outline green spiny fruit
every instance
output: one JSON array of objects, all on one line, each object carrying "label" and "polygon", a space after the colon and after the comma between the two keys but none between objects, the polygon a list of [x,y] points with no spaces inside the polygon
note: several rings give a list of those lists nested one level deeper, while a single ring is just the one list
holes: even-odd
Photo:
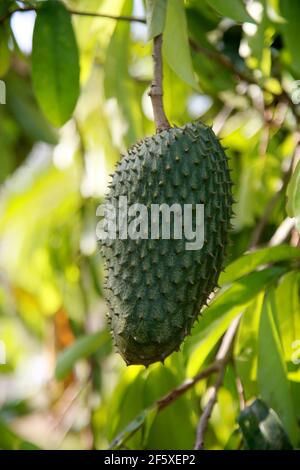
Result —
[{"label": "green spiny fruit", "polygon": [[179,128],[170,128],[143,140],[129,149],[118,164],[105,202],[116,205],[121,196],[127,196],[128,206],[137,203],[143,204],[149,208],[153,204],[204,204],[204,244],[201,250],[186,250],[186,239],[161,239],[120,239],[117,234],[115,239],[102,240],[102,250],[107,266],[106,295],[109,308],[109,320],[117,349],[127,364],[142,364],[146,366],[157,361],[162,361],[170,354],[179,348],[185,336],[189,334],[193,324],[210,294],[217,285],[218,277],[223,266],[232,211],[231,180],[224,151],[212,130],[198,122]]}]

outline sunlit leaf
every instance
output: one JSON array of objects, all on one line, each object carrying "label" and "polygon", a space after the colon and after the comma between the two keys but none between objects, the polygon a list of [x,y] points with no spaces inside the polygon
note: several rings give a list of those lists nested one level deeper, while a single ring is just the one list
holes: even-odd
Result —
[{"label": "sunlit leaf", "polygon": [[184,81],[194,88],[198,88],[194,75],[188,39],[186,18],[182,0],[174,0],[168,2],[167,11],[166,22],[164,34],[163,49],[164,56],[172,70]]},{"label": "sunlit leaf", "polygon": [[58,139],[56,132],[50,125],[40,110],[37,104],[29,85],[26,81],[22,80],[16,75],[9,75],[9,79],[7,82],[7,105],[15,117],[16,120],[30,138],[36,141],[43,141],[53,145],[57,143]]},{"label": "sunlit leaf", "polygon": [[230,324],[233,319],[243,312],[248,303],[262,290],[271,282],[282,274],[282,269],[271,268],[256,273],[252,273],[236,282],[223,292],[220,292],[208,308],[203,311],[203,316],[199,321],[198,325],[195,326],[191,336],[186,342],[184,348],[189,360],[188,359],[187,375],[193,375],[197,372],[207,356]]},{"label": "sunlit leaf", "polygon": [[167,0],[146,0],[146,15],[148,34],[148,40],[149,40],[159,35],[163,32],[165,24],[166,12],[167,4]]},{"label": "sunlit leaf", "polygon": [[283,423],[292,441],[295,442],[298,434],[296,421],[291,396],[291,392],[287,376],[287,371],[284,359],[284,356],[275,320],[276,314],[276,309],[274,291],[270,291],[265,297],[260,322],[258,342],[258,361],[257,378],[262,399],[271,407],[276,411]]},{"label": "sunlit leaf", "polygon": [[107,350],[107,346],[111,341],[109,333],[106,331],[101,332],[82,336],[73,344],[66,349],[61,352],[58,358],[56,367],[55,371],[55,375],[58,380],[61,380],[67,376],[70,372],[78,360],[89,357],[93,354],[102,350],[105,352]]},{"label": "sunlit leaf", "polygon": [[[173,449],[192,448],[194,441],[194,426],[192,417],[193,409],[193,402],[190,394],[185,394],[158,413],[149,430],[147,442],[147,448]],[[144,391],[144,399],[146,404],[151,404],[179,385],[183,379],[176,370],[171,370],[167,367],[156,365],[150,369],[145,382]],[[184,428],[184,433],[177,431]]]},{"label": "sunlit leaf", "polygon": [[299,232],[300,230],[300,162],[299,160],[292,176],[287,189],[287,203],[286,208],[287,212],[290,217],[296,217],[296,226]]},{"label": "sunlit leaf", "polygon": [[295,271],[291,271],[282,277],[276,290],[277,315],[279,331],[286,360],[290,362],[294,352],[293,348],[294,342],[300,339],[300,308],[298,288],[298,283],[299,273]]},{"label": "sunlit leaf", "polygon": [[[142,133],[140,104],[137,102],[137,98],[132,80],[128,72],[130,33],[130,25],[126,22],[119,22],[116,27],[107,50],[106,59],[104,67],[104,86],[105,94],[107,99],[114,98],[111,100],[111,106],[118,105],[121,112],[122,130],[126,137],[126,141],[127,145],[133,144]],[[122,10],[122,15],[127,15],[131,14],[132,0],[125,2],[124,6]]]},{"label": "sunlit leaf", "polygon": [[10,65],[10,51],[8,45],[8,43],[9,37],[5,28],[1,26],[0,33],[0,77],[4,76],[8,70]]},{"label": "sunlit leaf", "polygon": [[257,365],[257,342],[260,319],[262,304],[264,296],[262,291],[246,308],[241,319],[234,346],[235,363],[237,372],[241,380],[244,390],[245,398],[249,399],[258,392],[256,383]]},{"label": "sunlit leaf", "polygon": [[33,85],[36,96],[41,108],[51,123],[57,126],[63,125],[71,116],[75,107],[79,93],[79,55],[70,15],[61,2],[51,0],[44,3],[38,11],[33,35],[32,64],[32,71]]},{"label": "sunlit leaf", "polygon": [[297,44],[299,32],[300,12],[299,5],[297,1],[293,0],[280,0],[280,10],[282,15],[286,21],[286,23],[282,24],[281,27],[284,42],[290,56],[290,64],[292,69],[299,75],[300,73],[300,59]]},{"label": "sunlit leaf", "polygon": [[244,5],[242,0],[206,0],[209,5],[217,11],[220,15],[231,18],[239,23],[247,22],[254,23],[253,19],[247,12]]}]

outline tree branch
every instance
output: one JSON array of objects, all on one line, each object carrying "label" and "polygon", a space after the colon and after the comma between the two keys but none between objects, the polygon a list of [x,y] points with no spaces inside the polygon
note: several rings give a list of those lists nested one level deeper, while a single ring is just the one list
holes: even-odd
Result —
[{"label": "tree branch", "polygon": [[156,403],[159,411],[160,411],[169,405],[176,400],[187,391],[193,387],[196,383],[208,377],[212,374],[220,370],[221,363],[218,361],[216,361],[191,379],[189,379],[182,383],[181,385],[174,389],[162,398],[158,399]]},{"label": "tree branch", "polygon": [[223,382],[224,377],[225,373],[226,367],[230,359],[232,347],[234,341],[235,335],[237,331],[241,315],[239,315],[231,324],[227,330],[224,336],[220,347],[216,357],[217,360],[220,365],[218,374],[214,385],[212,389],[212,393],[210,398],[199,420],[197,428],[196,440],[194,450],[202,450],[204,445],[204,441],[205,433],[207,429],[208,423],[217,400],[217,395],[220,388]]},{"label": "tree branch", "polygon": [[162,33],[154,38],[153,54],[154,68],[154,75],[150,90],[148,94],[151,98],[156,128],[156,131],[159,132],[165,129],[169,129],[170,125],[167,118],[164,110],[163,101],[163,89],[162,85],[163,79],[162,51]]},{"label": "tree branch", "polygon": [[[146,23],[146,19],[141,17],[129,16],[119,16],[102,13],[93,12],[89,12],[79,11],[71,9],[67,9],[68,12],[73,15],[82,16],[101,18],[103,18],[121,21],[136,22],[144,24]],[[6,20],[10,18],[15,12],[26,12],[33,11],[37,12],[40,7],[30,7],[22,8],[20,7],[8,12],[0,18],[0,23],[2,23]]]}]

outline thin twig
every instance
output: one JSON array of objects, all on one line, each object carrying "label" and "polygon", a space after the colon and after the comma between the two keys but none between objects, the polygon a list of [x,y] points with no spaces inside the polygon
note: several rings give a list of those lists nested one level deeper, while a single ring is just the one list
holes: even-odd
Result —
[{"label": "thin twig", "polygon": [[154,70],[154,74],[153,79],[149,93],[152,103],[153,110],[155,123],[157,132],[170,128],[170,125],[167,118],[164,110],[163,101],[163,88],[162,84],[163,80],[162,50],[162,40],[163,42],[162,33],[154,38],[153,54]]},{"label": "thin twig", "polygon": [[[82,16],[102,18],[121,21],[136,22],[144,24],[146,23],[146,19],[141,17],[116,15],[112,15],[103,13],[91,12],[87,12],[70,9],[67,9],[68,12],[73,15]],[[19,12],[28,12],[33,11],[37,12],[39,9],[39,7],[30,7],[22,8],[20,7],[8,12],[0,18],[0,23],[2,23],[6,20],[10,18],[14,13]]]},{"label": "thin twig", "polygon": [[288,168],[283,174],[281,186],[280,188],[269,201],[263,213],[252,234],[250,245],[250,249],[255,247],[258,244],[262,234],[275,208],[281,197],[285,192],[289,182],[294,169],[295,164],[299,151],[299,145],[300,135],[297,134],[296,139],[295,150],[292,157]]},{"label": "thin twig", "polygon": [[204,445],[204,439],[210,417],[217,400],[217,395],[220,388],[223,382],[224,377],[225,373],[226,367],[230,359],[232,347],[234,340],[238,327],[241,316],[240,314],[237,318],[235,318],[227,330],[224,336],[220,347],[216,357],[217,360],[220,365],[218,374],[214,385],[212,389],[212,393],[208,402],[199,420],[197,428],[196,440],[194,450],[202,450]]},{"label": "thin twig", "polygon": [[208,402],[200,418],[197,429],[196,441],[194,449],[197,450],[202,450],[204,446],[204,439],[209,420],[211,416],[212,412],[217,400],[217,395],[220,388],[223,382],[227,361],[224,361],[223,365],[218,373],[216,381],[212,389],[212,393]]},{"label": "thin twig", "polygon": [[166,395],[158,400],[157,401],[157,407],[159,411],[160,411],[169,405],[176,400],[187,391],[192,388],[195,384],[204,379],[208,377],[212,374],[219,371],[221,363],[218,361],[216,361],[191,379],[188,379],[181,384],[181,385],[174,389]]},{"label": "thin twig", "polygon": [[115,20],[119,21],[136,22],[144,24],[146,24],[146,19],[142,17],[118,15],[113,15],[101,13],[90,12],[86,12],[69,9],[68,8],[68,12],[71,14],[79,16],[85,16],[103,18]]},{"label": "thin twig", "polygon": [[236,369],[235,371],[236,377],[235,381],[236,383],[236,387],[239,399],[240,409],[241,410],[243,410],[245,407],[246,401],[245,397],[244,388],[241,379],[237,373]]}]

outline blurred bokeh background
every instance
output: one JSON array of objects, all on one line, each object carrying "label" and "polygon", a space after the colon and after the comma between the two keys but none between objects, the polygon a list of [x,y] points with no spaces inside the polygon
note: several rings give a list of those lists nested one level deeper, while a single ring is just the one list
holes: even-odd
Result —
[{"label": "blurred bokeh background", "polygon": [[[298,81],[300,74],[297,31],[300,9],[297,1],[256,0],[219,2],[194,0],[175,2],[185,15],[167,19],[166,46],[164,53],[164,99],[167,116],[172,124],[180,125],[197,118],[212,126],[228,148],[236,202],[232,243],[228,263],[242,255],[247,248],[270,244],[285,244],[270,261],[293,263],[288,270],[234,285],[237,275],[220,282],[233,290],[219,310],[205,313],[181,352],[173,354],[163,365],[126,367],[120,356],[115,353],[106,324],[106,307],[102,291],[103,265],[96,237],[96,208],[104,197],[109,177],[121,153],[137,140],[154,132],[151,104],[147,94],[152,76],[151,42],[147,37],[147,26],[142,22],[117,20],[72,14],[72,22],[78,46],[80,62],[80,92],[75,110],[62,126],[53,126],[40,105],[32,80],[32,38],[37,9],[41,2],[3,0],[0,6],[0,77],[6,88],[5,103],[0,104],[0,334],[2,357],[0,368],[0,448],[106,449],[112,439],[146,407],[211,361],[221,338],[233,318],[242,313],[246,315],[235,350],[235,361],[229,365],[207,433],[206,448],[237,448],[241,445],[236,420],[243,405],[236,382],[241,381],[246,401],[261,395],[265,400],[271,394],[257,375],[257,361],[265,372],[271,367],[260,346],[259,319],[267,282],[277,280],[274,290],[278,305],[284,305],[284,313],[278,323],[283,346],[282,358],[271,365],[274,375],[288,384],[279,387],[281,395],[269,403],[287,426],[295,442],[299,442],[299,427],[294,423],[300,415],[299,372],[292,355],[300,338],[298,282],[298,233],[286,212],[285,189],[298,157]],[[211,394],[208,378],[157,415],[149,413],[125,432],[120,441],[120,448],[192,448],[199,414]],[[65,0],[64,5],[71,10],[146,18],[145,3],[141,0]],[[243,276],[265,262],[259,256],[252,266],[244,268]],[[280,10],[280,3],[290,6]]]}]

